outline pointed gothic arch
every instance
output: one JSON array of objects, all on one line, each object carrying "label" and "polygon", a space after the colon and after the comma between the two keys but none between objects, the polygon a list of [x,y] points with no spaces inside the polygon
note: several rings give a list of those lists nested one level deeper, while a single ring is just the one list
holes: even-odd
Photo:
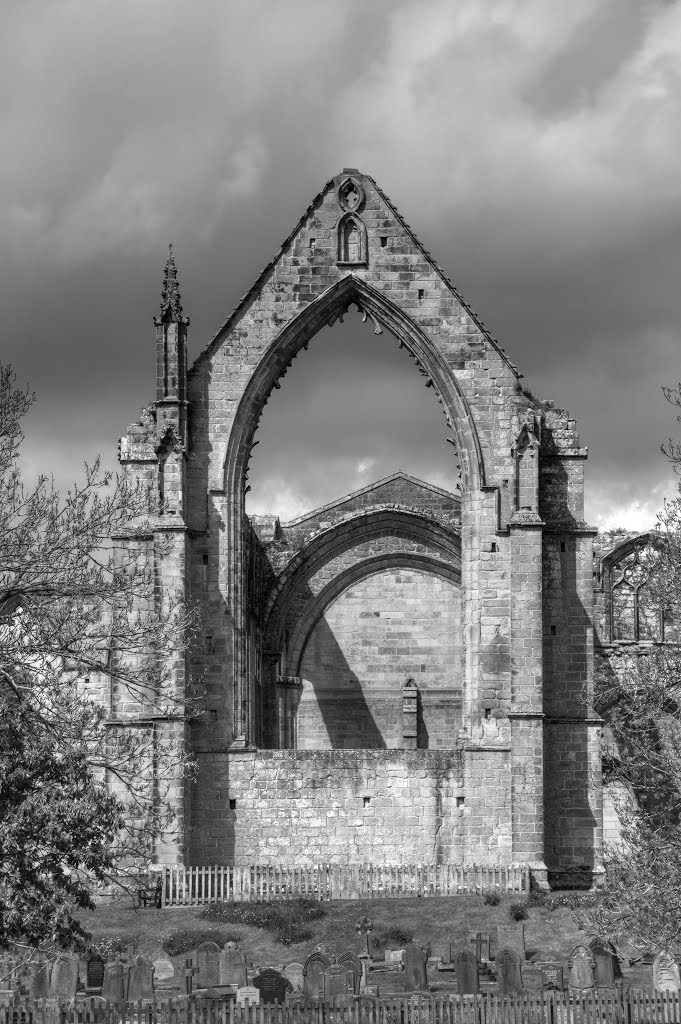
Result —
[{"label": "pointed gothic arch", "polygon": [[301,349],[305,348],[322,327],[332,324],[353,304],[371,316],[378,331],[383,324],[415,360],[419,369],[433,388],[453,434],[460,463],[462,491],[476,490],[485,485],[485,469],[479,437],[469,406],[456,378],[440,353],[408,311],[380,292],[362,277],[351,273],[342,278],[305,307],[293,320],[287,323],[265,352],[244,389],[230,434],[225,458],[224,489],[235,502],[242,500],[248,462],[255,432],[268,397]]}]

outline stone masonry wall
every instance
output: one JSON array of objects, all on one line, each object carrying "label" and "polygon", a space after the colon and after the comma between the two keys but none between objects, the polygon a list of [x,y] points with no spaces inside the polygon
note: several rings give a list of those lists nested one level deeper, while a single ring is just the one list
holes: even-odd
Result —
[{"label": "stone masonry wall", "polygon": [[233,754],[199,754],[199,775],[194,787],[191,863],[232,863],[309,864],[371,861],[377,863],[507,863],[510,859],[508,752],[410,751],[345,751],[246,751]]},{"label": "stone masonry wall", "polygon": [[403,747],[402,686],[413,676],[419,691],[418,747],[431,748],[454,747],[461,722],[464,653],[461,617],[461,590],[451,582],[430,574],[409,570],[386,570],[350,586],[329,606],[309,637],[302,664],[303,691],[298,711],[297,747],[303,749]]}]

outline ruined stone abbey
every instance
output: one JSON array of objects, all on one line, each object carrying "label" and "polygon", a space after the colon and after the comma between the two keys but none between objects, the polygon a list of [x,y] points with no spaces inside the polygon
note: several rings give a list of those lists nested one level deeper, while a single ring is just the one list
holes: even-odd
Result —
[{"label": "ruined stone abbey", "polygon": [[[167,593],[201,607],[201,638],[173,667],[180,685],[192,677],[201,680],[207,710],[183,729],[198,762],[198,776],[177,798],[182,836],[160,859],[189,864],[309,864],[322,862],[528,864],[540,884],[580,871],[597,880],[602,870],[603,806],[600,748],[601,720],[589,703],[596,655],[618,640],[619,619],[613,613],[617,566],[636,555],[636,541],[594,557],[594,530],[584,522],[584,459],[574,418],[523,389],[519,373],[375,181],[352,168],[327,181],[278,252],[191,367],[186,364],[187,329],[172,252],[167,261],[156,329],[156,399],[121,440],[119,456],[125,474],[148,485],[155,496],[150,532],[126,540],[145,551]],[[335,322],[352,306],[397,338],[438,398],[461,466],[446,491],[399,472],[291,522],[244,513],[249,459],[262,409],[295,357],[324,325]]]}]

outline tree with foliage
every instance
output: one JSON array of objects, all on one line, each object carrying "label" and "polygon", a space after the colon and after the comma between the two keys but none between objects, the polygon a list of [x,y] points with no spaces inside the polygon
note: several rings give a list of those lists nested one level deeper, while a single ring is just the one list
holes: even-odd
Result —
[{"label": "tree with foliage", "polygon": [[37,945],[82,946],[88,936],[76,916],[79,909],[93,908],[93,889],[128,879],[132,888],[137,871],[149,863],[154,843],[173,832],[172,786],[189,768],[181,727],[189,712],[186,692],[179,692],[171,666],[192,635],[193,615],[179,603],[161,606],[154,579],[140,544],[117,544],[112,538],[149,532],[150,494],[93,466],[85,469],[85,482],[62,496],[44,476],[29,488],[22,481],[19,463],[23,419],[34,397],[17,386],[11,369],[0,367],[0,948]]},{"label": "tree with foliage", "polygon": [[[607,886],[588,917],[589,925],[631,955],[681,948],[681,643],[681,493],[664,504],[653,544],[640,555],[640,570],[646,577],[648,611],[662,612],[665,625],[664,643],[651,641],[620,647],[596,673],[595,706],[605,720],[603,755],[604,781],[615,782],[620,796],[617,808],[621,824],[621,842],[606,851]],[[681,471],[681,444],[671,441],[661,449],[671,460],[678,475]],[[681,384],[677,390],[664,389],[668,401],[681,408]]]}]

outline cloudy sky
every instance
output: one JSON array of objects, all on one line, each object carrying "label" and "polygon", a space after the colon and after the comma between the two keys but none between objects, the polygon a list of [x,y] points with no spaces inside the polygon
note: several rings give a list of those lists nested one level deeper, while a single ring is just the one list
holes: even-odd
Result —
[{"label": "cloudy sky", "polygon": [[[154,315],[167,243],[175,244],[185,310],[191,317],[191,357],[201,351],[328,177],[350,165],[374,176],[525,375],[532,391],[571,411],[589,448],[587,518],[601,526],[646,527],[676,483],[658,444],[681,429],[660,390],[681,378],[681,3],[646,0],[265,0],[3,0],[0,42],[0,301],[4,358],[37,391],[37,402],[26,424],[25,471],[51,473],[61,486],[78,477],[82,462],[100,453],[112,465],[117,438],[154,394]],[[251,472],[251,509],[292,516],[401,467],[440,484],[452,481],[452,453],[438,406],[403,352],[352,317],[318,336],[265,409]]]}]

